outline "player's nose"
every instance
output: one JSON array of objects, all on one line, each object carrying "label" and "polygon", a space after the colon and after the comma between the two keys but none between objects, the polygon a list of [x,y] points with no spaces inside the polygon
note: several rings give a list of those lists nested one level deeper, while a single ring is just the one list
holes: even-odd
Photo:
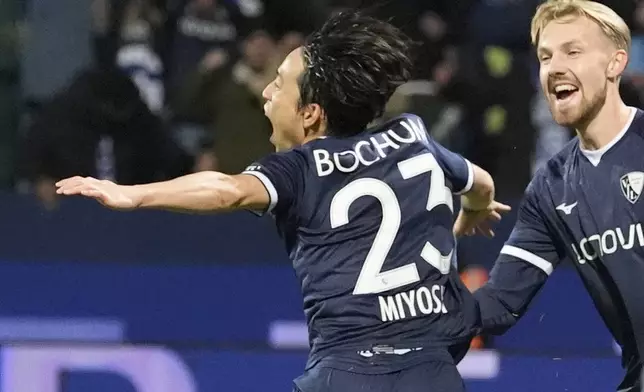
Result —
[{"label": "player's nose", "polygon": [[566,74],[568,69],[566,62],[561,56],[552,56],[549,64],[548,71],[549,76],[560,76]]},{"label": "player's nose", "polygon": [[271,97],[272,93],[272,84],[274,83],[269,83],[265,88],[262,93],[262,97],[267,101],[269,101]]}]

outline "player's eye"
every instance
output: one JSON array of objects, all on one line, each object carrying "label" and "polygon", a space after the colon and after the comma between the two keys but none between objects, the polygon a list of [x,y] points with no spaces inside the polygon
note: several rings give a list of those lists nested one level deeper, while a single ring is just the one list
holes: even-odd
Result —
[{"label": "player's eye", "polygon": [[570,50],[569,49],[568,54],[569,56],[574,58],[575,57],[579,56],[581,53],[581,51],[574,49]]},{"label": "player's eye", "polygon": [[273,81],[273,85],[277,88],[280,88],[282,85],[282,79],[280,75],[278,74]]},{"label": "player's eye", "polygon": [[549,61],[550,60],[550,56],[546,55],[541,55],[540,57],[539,55],[539,60],[541,63],[545,63]]}]

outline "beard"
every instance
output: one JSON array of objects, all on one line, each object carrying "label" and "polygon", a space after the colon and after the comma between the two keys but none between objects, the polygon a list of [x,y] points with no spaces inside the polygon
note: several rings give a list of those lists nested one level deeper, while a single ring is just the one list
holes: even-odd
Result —
[{"label": "beard", "polygon": [[554,120],[558,125],[577,129],[583,127],[591,122],[601,110],[606,100],[607,94],[607,88],[606,84],[597,93],[589,97],[584,94],[582,90],[577,91],[578,97],[572,97],[578,102],[571,102],[565,105],[561,105],[554,97],[549,96],[549,107]]}]

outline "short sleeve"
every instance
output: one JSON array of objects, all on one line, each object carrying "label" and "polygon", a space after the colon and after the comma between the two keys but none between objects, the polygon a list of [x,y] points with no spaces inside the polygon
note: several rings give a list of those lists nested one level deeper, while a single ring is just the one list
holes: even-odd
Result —
[{"label": "short sleeve", "polygon": [[444,176],[450,181],[452,192],[456,194],[462,194],[468,192],[472,188],[474,177],[472,164],[466,159],[459,154],[451,151],[443,146],[432,138],[429,133],[422,120],[417,115],[405,114],[403,125],[410,130],[414,130],[424,141],[426,146],[430,149],[444,173]]},{"label": "short sleeve", "polygon": [[474,177],[472,164],[466,159],[459,154],[453,152],[433,140],[432,142],[434,149],[434,154],[439,164],[443,170],[446,178],[452,183],[452,189],[455,194],[461,194],[469,192],[472,188]]},{"label": "short sleeve", "polygon": [[295,149],[287,152],[271,154],[257,161],[246,168],[242,173],[253,176],[260,180],[268,192],[270,199],[269,205],[265,211],[253,211],[260,215],[282,211],[288,211],[296,202],[303,188],[303,174],[305,162],[302,156]]}]

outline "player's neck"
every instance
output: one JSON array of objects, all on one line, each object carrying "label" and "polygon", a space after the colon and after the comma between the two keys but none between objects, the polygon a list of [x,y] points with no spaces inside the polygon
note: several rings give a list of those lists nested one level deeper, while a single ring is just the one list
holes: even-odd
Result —
[{"label": "player's neck", "polygon": [[630,109],[623,101],[618,95],[616,100],[608,97],[604,105],[593,119],[587,124],[576,129],[582,148],[586,150],[597,150],[609,144],[620,132],[626,125],[629,120],[631,114]]},{"label": "player's neck", "polygon": [[326,127],[324,124],[313,129],[308,129],[310,130],[305,131],[305,136],[301,144],[303,145],[311,141],[322,138],[326,137]]}]

